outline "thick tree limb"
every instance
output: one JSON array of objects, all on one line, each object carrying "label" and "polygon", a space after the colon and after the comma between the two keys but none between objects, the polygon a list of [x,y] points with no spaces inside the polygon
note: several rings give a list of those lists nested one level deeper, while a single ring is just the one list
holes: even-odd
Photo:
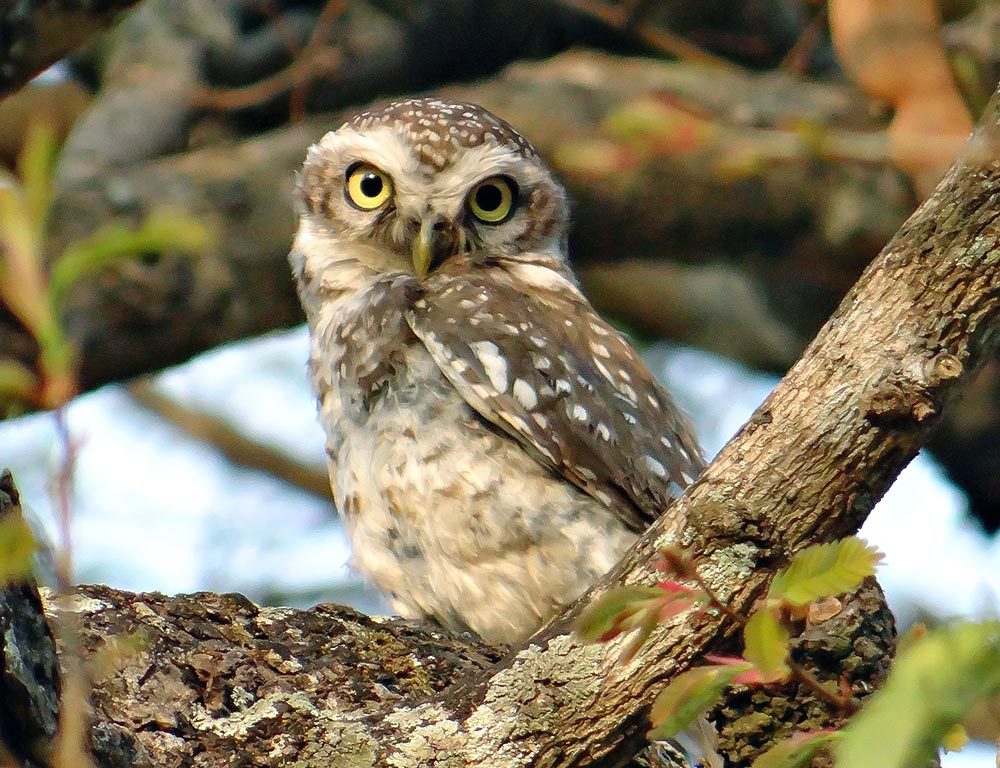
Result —
[{"label": "thick tree limb", "polygon": [[[726,113],[742,102],[750,122],[777,125],[800,120],[851,127],[872,126],[865,103],[837,86],[817,86],[760,76],[731,75],[678,65],[574,52],[541,64],[519,65],[493,81],[477,86],[445,89],[449,95],[482,103],[516,123],[554,163],[577,199],[572,251],[578,265],[601,264],[624,258],[670,258],[686,264],[711,264],[706,271],[693,267],[673,283],[682,287],[661,310],[675,334],[695,343],[728,337],[722,330],[743,324],[745,343],[726,350],[758,363],[779,366],[791,363],[809,325],[790,325],[788,317],[822,321],[820,305],[829,308],[878,246],[886,241],[913,204],[903,180],[883,166],[820,160],[800,142],[783,147],[782,163],[762,162],[750,174],[720,175],[717,170],[771,145],[768,131],[727,123]],[[54,251],[108,221],[130,222],[160,204],[183,207],[220,230],[219,249],[209,257],[192,259],[180,254],[154,254],[95,276],[72,291],[65,314],[67,326],[82,350],[82,376],[84,388],[154,370],[220,343],[300,322],[301,314],[284,262],[292,229],[291,181],[307,146],[339,121],[330,115],[242,143],[215,146],[108,173],[62,189],[53,216]],[[717,115],[718,133],[703,146],[642,156],[595,179],[593,170],[575,160],[580,154],[599,155],[592,145],[605,139],[604,118],[650,96],[680,105],[669,116],[683,133],[713,125],[705,115]],[[836,285],[817,302],[802,254],[809,249],[836,266]],[[0,355],[28,356],[29,343],[13,330],[0,334]],[[746,308],[727,288],[740,282]],[[782,244],[774,240],[778,231],[798,232]],[[648,189],[671,190],[666,197],[650,197]],[[725,322],[712,321],[726,305]]]},{"label": "thick tree limb", "polygon": [[[373,620],[341,606],[319,606],[308,611],[257,607],[238,595],[202,594],[172,597],[155,594],[133,594],[97,586],[80,588],[70,602],[92,688],[89,701],[94,714],[89,739],[98,768],[116,766],[183,766],[194,761],[204,768],[232,766],[237,755],[245,765],[294,764],[316,768],[334,765],[320,736],[336,714],[375,718],[406,701],[420,701],[487,669],[506,651],[462,637],[452,637],[398,620]],[[894,638],[892,621],[878,587],[870,585],[848,600],[836,615],[809,627],[797,643],[796,658],[835,680],[841,669],[850,669],[843,682],[862,694],[883,680]],[[793,685],[778,690],[736,690],[712,717],[722,729],[721,748],[736,766],[745,763],[763,744],[795,727],[822,727],[832,724],[829,710]],[[49,594],[43,605],[32,588],[25,585],[0,590],[0,620],[3,624],[61,622],[65,617]],[[5,659],[31,656],[40,648],[53,659],[50,636],[10,634]],[[0,682],[0,713],[16,710],[18,689],[9,672]],[[38,688],[47,695],[47,741],[52,739],[56,704],[53,679]],[[0,729],[0,745],[21,745],[26,721],[14,733]],[[31,603],[11,604],[7,595],[34,593]]]},{"label": "thick tree limb", "polygon": [[110,27],[125,9],[135,4],[138,0],[108,0],[98,3],[75,0],[33,0],[26,2],[3,1],[0,6],[0,98],[18,89],[40,72],[64,57],[95,34]]}]

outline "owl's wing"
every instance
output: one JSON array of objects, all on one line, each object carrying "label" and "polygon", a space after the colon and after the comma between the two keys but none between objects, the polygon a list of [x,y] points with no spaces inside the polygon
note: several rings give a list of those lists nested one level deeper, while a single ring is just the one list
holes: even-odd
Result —
[{"label": "owl's wing", "polygon": [[599,317],[571,283],[553,272],[550,289],[536,285],[528,286],[498,267],[450,275],[444,268],[425,282],[426,292],[408,311],[408,323],[452,384],[475,411],[523,445],[538,461],[559,473],[617,514],[631,530],[642,531],[700,472],[704,465],[696,440],[672,400],[621,335]]}]

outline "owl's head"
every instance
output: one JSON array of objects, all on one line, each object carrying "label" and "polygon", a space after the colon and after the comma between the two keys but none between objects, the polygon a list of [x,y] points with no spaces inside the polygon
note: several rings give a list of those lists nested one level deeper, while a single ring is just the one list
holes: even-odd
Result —
[{"label": "owl's head", "polygon": [[298,185],[300,213],[314,236],[333,239],[335,245],[353,244],[353,258],[367,260],[376,270],[411,270],[422,277],[459,253],[484,260],[504,259],[561,258],[568,214],[565,194],[531,145],[509,125],[479,106],[428,99],[404,99],[356,115],[310,149]]}]

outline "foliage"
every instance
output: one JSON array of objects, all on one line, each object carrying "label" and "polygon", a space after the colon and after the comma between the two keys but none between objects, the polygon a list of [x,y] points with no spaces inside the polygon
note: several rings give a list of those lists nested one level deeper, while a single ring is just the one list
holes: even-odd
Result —
[{"label": "foliage", "polygon": [[782,603],[794,606],[803,606],[827,596],[834,596],[856,590],[865,578],[874,573],[874,568],[883,557],[876,548],[855,537],[849,537],[841,541],[811,546],[796,555],[789,566],[774,578],[768,592],[768,602]]},{"label": "foliage", "polygon": [[0,414],[26,407],[55,408],[69,401],[76,393],[77,352],[62,328],[59,317],[69,290],[76,282],[106,265],[145,253],[172,250],[193,254],[205,253],[214,243],[213,235],[202,223],[187,215],[163,210],[153,211],[137,227],[106,226],[82,241],[72,243],[46,267],[46,232],[53,192],[52,180],[56,149],[52,131],[44,124],[36,124],[31,130],[18,165],[18,176],[0,171],[0,303],[10,311],[38,343],[39,353],[35,371],[16,361],[0,359]]},{"label": "foliage", "polygon": [[0,586],[16,581],[30,574],[32,569],[32,560],[36,547],[36,543],[32,532],[28,524],[20,513],[12,513],[4,516],[0,521]]},{"label": "foliage", "polygon": [[[744,648],[742,658],[710,657],[711,665],[693,668],[675,677],[659,695],[651,711],[650,738],[665,739],[676,735],[709,710],[731,684],[758,685],[795,680],[812,688],[819,697],[849,712],[855,703],[828,689],[791,660],[792,616],[813,602],[856,590],[873,572],[883,555],[856,536],[807,547],[794,556],[787,568],[776,574],[763,601],[749,616],[736,613],[712,592],[699,575],[693,559],[681,550],[664,550],[656,567],[671,577],[653,586],[629,585],[610,590],[593,603],[578,619],[577,633],[589,642],[607,642],[636,630],[637,634],[625,647],[624,657],[631,659],[662,620],[694,608],[711,607],[727,613],[743,626]],[[924,715],[911,727],[893,755],[903,755],[903,762],[878,761],[864,764],[902,766],[917,752],[936,749],[970,704],[1000,684],[1000,658],[986,651],[965,658],[969,674],[994,661],[995,680],[984,674],[978,687],[965,686],[962,674],[951,676],[942,659],[932,659],[933,650],[920,650],[919,659],[898,664],[896,675],[908,676],[910,688],[896,681],[874,699],[889,702],[873,707],[876,714],[854,719],[851,729],[867,729],[870,716],[876,730],[885,729],[892,716],[905,711],[901,703],[918,696],[916,692],[930,677],[929,665],[937,663],[934,683],[943,693],[929,702],[923,697]],[[798,735],[777,744],[757,758],[753,768],[791,768],[807,764],[815,752],[835,739],[840,740],[841,765],[863,766],[851,751],[857,745],[880,740],[867,731],[858,739],[850,729],[843,734],[827,731]],[[927,644],[929,637],[916,642],[906,658]],[[1000,643],[995,637],[992,648],[995,655]]]},{"label": "foliage", "polygon": [[836,749],[837,764],[854,768],[907,768],[929,764],[939,745],[959,747],[963,736],[954,728],[973,704],[1000,691],[1000,621],[978,623],[964,623],[940,627],[909,643],[900,652],[885,684],[843,730],[843,736]]},{"label": "foliage", "polygon": [[[668,739],[678,734],[711,709],[730,685],[763,685],[793,680],[812,688],[819,698],[849,713],[856,708],[855,702],[824,686],[789,657],[795,618],[811,603],[856,590],[875,570],[883,555],[856,536],[835,542],[810,546],[797,553],[786,568],[776,574],[765,597],[749,616],[736,613],[713,593],[699,575],[695,562],[687,553],[674,549],[662,551],[657,568],[672,577],[653,586],[633,585],[610,590],[581,614],[576,631],[589,642],[607,642],[631,632],[638,631],[625,647],[630,659],[665,618],[693,609],[716,608],[743,625],[744,648],[742,657],[705,657],[710,664],[693,668],[675,676],[659,695],[651,711],[650,739]],[[914,631],[899,644],[899,655],[887,682],[840,731],[828,730],[794,734],[756,757],[752,768],[796,768],[807,765],[820,748],[833,747],[837,765],[853,768],[909,768],[930,763],[939,747],[959,748],[966,738],[959,721],[973,704],[1000,691],[1000,622],[947,626],[931,632]]]}]

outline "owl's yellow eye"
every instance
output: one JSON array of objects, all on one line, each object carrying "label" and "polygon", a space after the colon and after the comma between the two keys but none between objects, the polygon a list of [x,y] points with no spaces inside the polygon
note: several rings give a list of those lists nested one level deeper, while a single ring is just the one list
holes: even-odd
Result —
[{"label": "owl's yellow eye", "polygon": [[479,221],[489,224],[499,224],[509,219],[514,210],[517,191],[516,184],[509,178],[502,176],[487,178],[475,186],[470,193],[467,200],[469,209]]},{"label": "owl's yellow eye", "polygon": [[388,175],[373,166],[366,164],[356,166],[348,171],[345,192],[348,201],[356,207],[362,210],[373,210],[385,204],[392,195],[392,184]]}]

